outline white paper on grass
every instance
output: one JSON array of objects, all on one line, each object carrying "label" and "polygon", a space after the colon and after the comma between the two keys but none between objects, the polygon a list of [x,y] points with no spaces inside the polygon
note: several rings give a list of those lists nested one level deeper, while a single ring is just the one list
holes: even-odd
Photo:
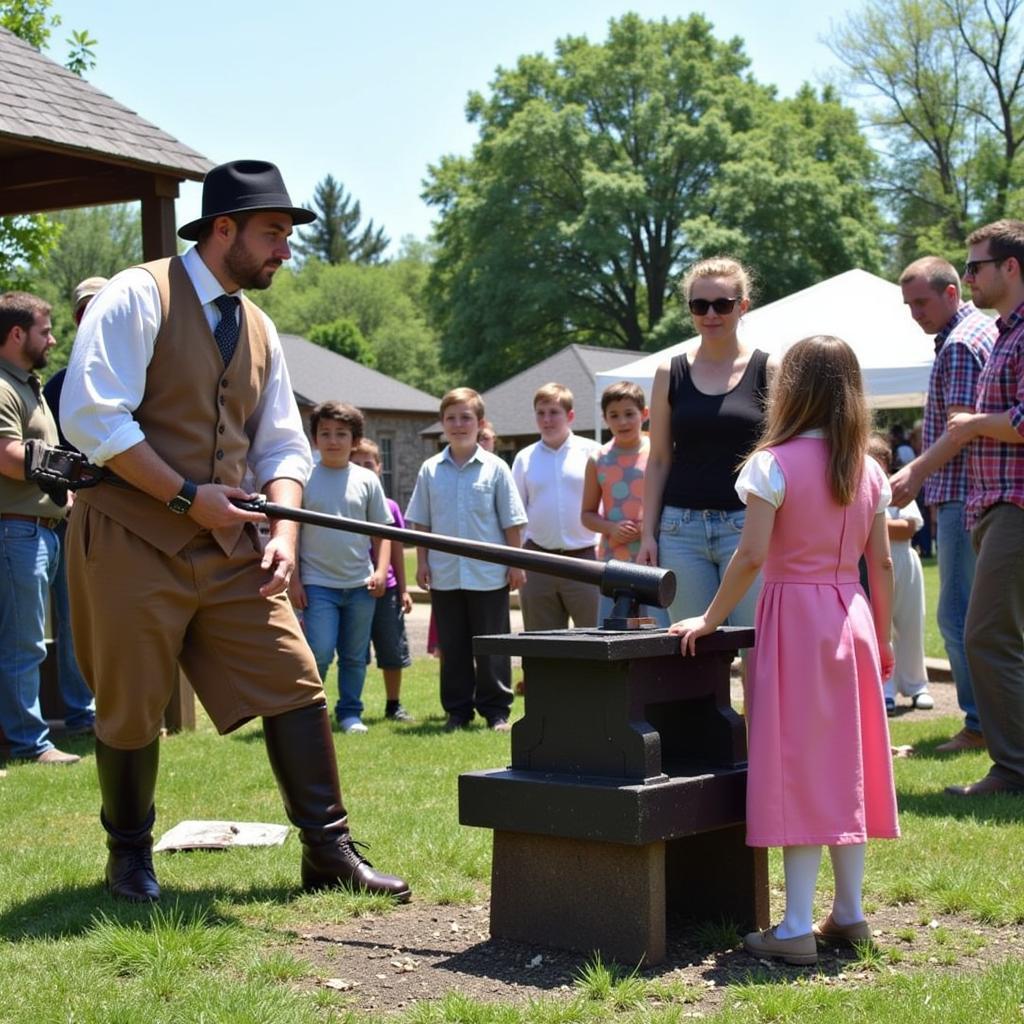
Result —
[{"label": "white paper on grass", "polygon": [[267,823],[220,821],[185,820],[177,824],[163,834],[154,848],[154,852],[226,849],[237,846],[271,846],[283,844],[289,831],[288,826]]}]

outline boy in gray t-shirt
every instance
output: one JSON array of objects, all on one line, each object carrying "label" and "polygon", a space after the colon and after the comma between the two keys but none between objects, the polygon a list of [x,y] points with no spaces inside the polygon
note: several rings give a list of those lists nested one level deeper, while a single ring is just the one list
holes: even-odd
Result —
[{"label": "boy in gray t-shirt", "polygon": [[[364,535],[309,525],[301,526],[298,554],[299,573],[292,577],[289,593],[295,607],[302,611],[304,629],[322,679],[337,652],[339,695],[335,714],[343,733],[365,733],[367,728],[361,719],[363,707],[361,698],[366,672],[366,658],[376,601],[385,592],[390,553],[390,541],[373,537],[371,554]],[[351,404],[330,401],[316,407],[310,417],[313,445],[320,456],[303,494],[304,509],[384,524],[393,522],[377,475],[350,462],[351,451],[363,435],[363,414]]]}]

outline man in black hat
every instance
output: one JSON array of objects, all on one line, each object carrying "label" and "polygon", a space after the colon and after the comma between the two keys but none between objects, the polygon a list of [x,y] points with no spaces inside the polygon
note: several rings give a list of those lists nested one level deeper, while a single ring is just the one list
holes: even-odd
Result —
[{"label": "man in black hat", "polygon": [[270,762],[290,818],[300,831],[304,889],[339,885],[409,899],[411,889],[402,878],[379,873],[356,851],[349,834],[322,683],[285,593],[295,563],[296,525],[276,520],[262,552],[255,527],[264,517],[233,506],[248,474],[272,501],[298,506],[312,462],[274,324],[242,294],[242,288],[266,288],[289,253],[292,225],[312,222],[316,214],[293,206],[276,166],[248,159],[218,166],[204,180],[202,216],[178,232],[198,244],[185,254],[118,273],[91,303],[80,326],[62,396],[62,424],[70,442],[113,474],[105,483],[79,494],[68,536],[68,565],[76,648],[83,673],[96,695],[96,755],[108,849],[107,884],[115,897],[147,902],[160,897],[151,855],[161,720],[180,664],[217,729],[225,734],[260,715]]}]

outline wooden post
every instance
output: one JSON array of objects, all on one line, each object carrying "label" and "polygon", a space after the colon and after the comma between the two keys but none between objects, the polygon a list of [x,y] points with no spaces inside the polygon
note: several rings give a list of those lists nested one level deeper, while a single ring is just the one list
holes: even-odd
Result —
[{"label": "wooden post", "polygon": [[172,179],[154,175],[152,181],[153,190],[151,194],[144,195],[141,200],[143,247],[143,255],[146,262],[177,254],[177,246],[174,201],[178,194],[178,182]]}]

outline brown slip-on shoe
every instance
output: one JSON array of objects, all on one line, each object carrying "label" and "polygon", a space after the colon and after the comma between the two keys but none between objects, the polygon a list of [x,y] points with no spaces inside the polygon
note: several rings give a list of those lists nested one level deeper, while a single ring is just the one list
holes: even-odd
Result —
[{"label": "brown slip-on shoe", "polygon": [[832,945],[851,946],[857,943],[873,942],[870,925],[864,920],[847,925],[840,925],[834,921],[831,912],[822,921],[814,925],[813,932],[815,938]]},{"label": "brown slip-on shoe", "polygon": [[961,786],[949,786],[945,788],[945,793],[960,797],[972,797],[1006,793],[1020,795],[1024,794],[1024,787],[1015,785],[999,777],[990,774],[977,782]]},{"label": "brown slip-on shoe", "polygon": [[986,744],[982,733],[965,727],[948,741],[939,745],[935,749],[935,753],[956,753],[964,751],[985,750]]},{"label": "brown slip-on shoe", "polygon": [[756,957],[780,960],[790,965],[803,966],[817,964],[818,955],[814,936],[811,932],[788,939],[779,939],[775,933],[776,925],[767,929],[750,933],[745,936],[743,944],[746,951]]},{"label": "brown slip-on shoe", "polygon": [[33,763],[40,764],[53,764],[68,765],[79,762],[82,759],[77,755],[64,752],[56,748],[51,748],[43,753],[32,759]]}]

